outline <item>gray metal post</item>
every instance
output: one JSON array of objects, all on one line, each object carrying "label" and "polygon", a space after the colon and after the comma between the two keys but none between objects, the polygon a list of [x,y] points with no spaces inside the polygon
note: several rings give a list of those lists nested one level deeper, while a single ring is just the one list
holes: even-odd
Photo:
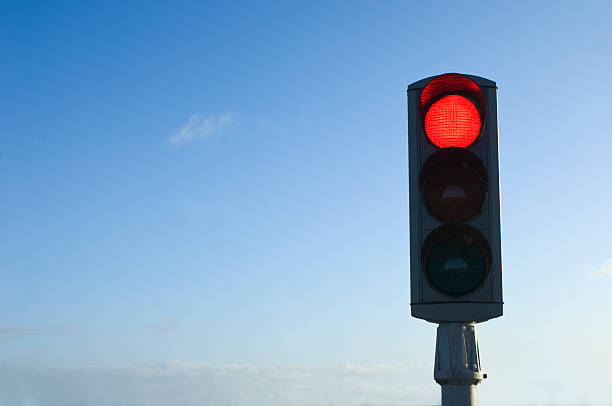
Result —
[{"label": "gray metal post", "polygon": [[475,323],[440,323],[437,329],[436,347],[434,371],[434,379],[442,387],[442,406],[477,406],[477,392],[476,385],[486,378],[486,374],[482,373],[480,362],[477,332]]}]

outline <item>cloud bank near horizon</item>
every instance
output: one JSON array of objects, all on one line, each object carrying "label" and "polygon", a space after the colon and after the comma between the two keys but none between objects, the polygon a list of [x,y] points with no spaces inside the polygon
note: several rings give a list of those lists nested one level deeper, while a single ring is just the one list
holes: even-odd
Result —
[{"label": "cloud bank near horizon", "polygon": [[97,366],[63,367],[42,367],[10,365],[0,365],[0,405],[57,406],[100,406],[104,405],[157,406],[175,405],[188,406],[215,405],[254,406],[319,405],[340,406],[383,405],[387,406],[435,404],[439,396],[439,389],[427,372],[432,366],[413,364],[374,364],[368,365],[350,364],[334,367],[313,367],[295,366],[261,367],[249,365],[216,365],[204,363],[177,361],[148,366],[101,367]]}]

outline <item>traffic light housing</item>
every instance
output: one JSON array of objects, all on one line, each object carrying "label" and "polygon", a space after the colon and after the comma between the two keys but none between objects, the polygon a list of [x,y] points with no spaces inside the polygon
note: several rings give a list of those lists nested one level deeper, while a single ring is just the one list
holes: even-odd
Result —
[{"label": "traffic light housing", "polygon": [[496,83],[478,76],[450,73],[423,79],[408,86],[409,188],[410,232],[411,300],[411,312],[414,317],[434,322],[478,322],[501,316],[503,311],[501,271],[501,254]]}]

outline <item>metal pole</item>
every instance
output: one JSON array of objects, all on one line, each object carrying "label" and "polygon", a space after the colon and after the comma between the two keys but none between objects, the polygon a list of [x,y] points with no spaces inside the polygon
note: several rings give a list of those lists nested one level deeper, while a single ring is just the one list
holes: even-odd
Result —
[{"label": "metal pole", "polygon": [[434,380],[441,385],[442,399],[441,406],[477,406],[477,392],[476,385],[486,378],[486,374],[482,373],[480,362],[477,332],[475,323],[440,323],[437,329],[436,347],[434,371]]}]

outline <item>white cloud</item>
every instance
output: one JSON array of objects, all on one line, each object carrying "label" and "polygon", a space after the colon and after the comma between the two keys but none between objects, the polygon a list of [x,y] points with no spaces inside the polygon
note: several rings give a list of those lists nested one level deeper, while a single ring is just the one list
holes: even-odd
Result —
[{"label": "white cloud", "polygon": [[196,115],[192,115],[182,127],[168,138],[168,142],[174,145],[179,145],[192,142],[201,139],[205,138],[219,132],[233,122],[231,114],[224,114],[216,116],[211,114],[205,117],[198,114]]},{"label": "white cloud", "polygon": [[400,364],[386,365],[382,364],[327,367],[286,366],[264,367],[249,365],[217,365],[195,362],[167,362],[156,365],[113,367],[38,367],[0,364],[0,405],[91,406],[113,405],[150,406],[168,406],[172,405],[191,406],[209,405],[260,406],[316,406],[411,405],[434,404],[438,402],[440,389],[434,382],[430,368],[414,365]]},{"label": "white cloud", "polygon": [[612,277],[612,258],[607,260],[601,265],[601,266],[594,270],[589,273],[589,276],[593,278],[597,278]]}]

